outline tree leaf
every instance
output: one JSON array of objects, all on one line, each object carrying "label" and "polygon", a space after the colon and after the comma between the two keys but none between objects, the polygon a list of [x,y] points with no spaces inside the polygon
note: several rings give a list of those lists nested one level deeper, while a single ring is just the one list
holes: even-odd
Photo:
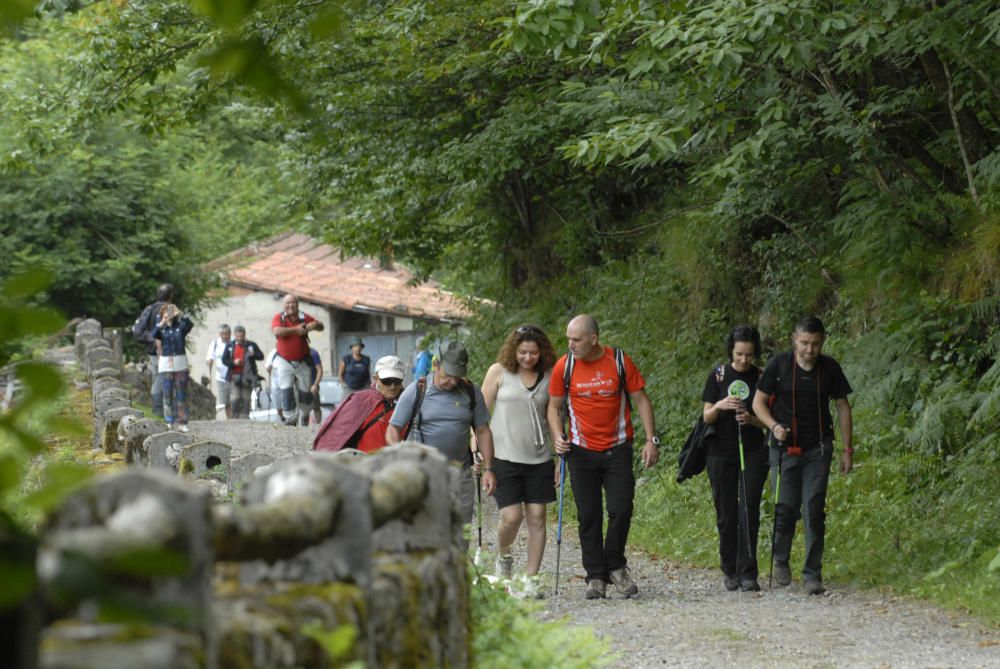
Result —
[{"label": "tree leaf", "polygon": [[52,272],[45,269],[36,269],[13,275],[4,280],[1,290],[4,296],[15,299],[29,297],[42,291],[51,283],[53,276]]}]

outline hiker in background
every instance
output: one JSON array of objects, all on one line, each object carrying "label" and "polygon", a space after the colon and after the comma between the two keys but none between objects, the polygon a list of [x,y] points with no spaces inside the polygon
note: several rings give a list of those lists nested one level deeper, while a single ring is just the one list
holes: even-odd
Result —
[{"label": "hiker in background", "polygon": [[133,325],[133,336],[144,346],[149,358],[149,367],[151,375],[151,408],[154,415],[160,417],[164,416],[162,381],[158,371],[159,367],[158,360],[161,343],[152,335],[159,320],[162,306],[173,301],[174,287],[170,284],[165,282],[159,286],[155,301],[145,307]]},{"label": "hiker in background", "polygon": [[278,418],[278,422],[284,422],[280,388],[278,382],[278,377],[274,365],[277,355],[277,349],[272,349],[267,356],[265,364],[265,369],[268,374],[268,409],[276,409],[276,414]]},{"label": "hiker in background", "polygon": [[228,375],[228,369],[222,361],[222,356],[231,338],[231,331],[228,324],[222,324],[218,330],[218,336],[209,346],[205,357],[210,376],[214,366],[218,403],[223,404],[226,418],[231,418]]},{"label": "hiker in background", "polygon": [[351,339],[350,353],[343,356],[339,365],[338,377],[345,390],[345,397],[351,393],[368,388],[371,382],[371,359],[361,353],[364,346],[363,340],[356,336]]},{"label": "hiker in background", "polygon": [[727,590],[759,591],[757,551],[761,496],[768,469],[764,425],[751,411],[753,396],[761,371],[753,364],[760,351],[760,335],[756,329],[746,324],[733,329],[727,338],[726,347],[729,363],[715,368],[708,375],[701,398],[704,403],[703,418],[705,424],[715,425],[715,437],[707,440],[706,467],[713,494],[719,538],[720,565],[724,575],[724,584]]},{"label": "hiker in background", "polygon": [[321,423],[322,419],[322,414],[320,394],[320,382],[322,381],[324,373],[321,355],[315,348],[310,348],[310,355],[312,362],[312,370],[309,395],[310,395],[308,404],[312,415],[312,422],[317,425]]},{"label": "hiker in background", "polygon": [[428,337],[424,336],[418,343],[417,348],[417,353],[414,360],[414,365],[412,369],[412,378],[415,380],[427,375],[432,371],[431,368],[432,355],[429,350],[429,344]]},{"label": "hiker in background", "polygon": [[[577,315],[567,325],[569,353],[560,358],[553,369],[550,382],[547,421],[557,453],[566,457],[578,515],[578,529],[587,584],[586,599],[605,598],[608,580],[627,598],[637,595],[638,589],[629,573],[625,551],[632,516],[635,481],[633,473],[633,428],[631,420],[631,403],[638,411],[646,436],[641,458],[646,469],[655,465],[659,456],[652,403],[644,390],[645,382],[632,360],[620,350],[600,345],[598,322],[591,315]],[[569,431],[564,434],[562,409],[565,398]],[[603,532],[605,495],[608,520],[606,538]]]},{"label": "hiker in background", "polygon": [[231,401],[230,419],[248,419],[251,407],[251,397],[253,389],[257,387],[258,377],[257,362],[264,359],[263,351],[255,342],[247,340],[245,328],[241,325],[236,325],[233,329],[234,338],[227,345],[223,353],[223,363],[228,367],[228,375],[227,379],[230,385]]},{"label": "hiker in background", "polygon": [[805,560],[801,576],[808,594],[823,594],[822,563],[825,539],[825,501],[832,458],[834,434],[829,406],[831,398],[835,401],[844,448],[840,458],[840,473],[846,475],[853,467],[853,432],[851,407],[847,398],[852,389],[838,362],[832,358],[821,354],[826,331],[821,320],[808,315],[797,323],[793,338],[793,350],[776,355],[767,365],[758,382],[753,404],[753,410],[773,436],[770,458],[773,481],[780,477],[780,490],[775,513],[774,564],[773,577],[780,587],[791,584],[789,560],[797,519],[803,517],[805,529]]},{"label": "hiker in background", "polygon": [[353,448],[368,453],[374,452],[386,445],[386,433],[397,401],[403,390],[405,371],[403,362],[394,356],[385,356],[376,361],[374,381],[370,388],[352,394],[345,398],[324,421],[313,442],[313,450],[326,451],[336,451],[346,448]]},{"label": "hiker in background", "polygon": [[481,387],[486,406],[492,413],[490,428],[493,435],[494,451],[493,469],[496,475],[497,484],[494,496],[499,510],[497,576],[511,579],[513,560],[511,548],[522,521],[526,520],[528,536],[526,574],[532,576],[538,574],[546,541],[546,504],[556,501],[556,491],[552,484],[555,477],[552,448],[545,421],[548,398],[548,386],[556,355],[546,334],[534,325],[523,325],[509,334],[500,349],[495,363],[488,370]]},{"label": "hiker in background", "polygon": [[170,429],[177,429],[182,432],[188,432],[188,417],[186,395],[189,373],[186,351],[186,336],[193,328],[193,322],[173,303],[167,302],[161,306],[158,321],[152,335],[159,343],[158,369],[163,395],[163,411],[165,421]]},{"label": "hiker in background", "polygon": [[276,338],[277,356],[273,367],[277,374],[285,423],[289,425],[308,424],[308,408],[299,406],[297,393],[306,392],[310,386],[312,364],[308,335],[314,331],[323,331],[325,325],[313,317],[299,310],[299,299],[290,293],[283,298],[283,310],[272,318],[272,332]]},{"label": "hiker in background", "polygon": [[483,459],[481,465],[483,491],[492,496],[496,486],[496,479],[493,469],[494,451],[492,434],[489,424],[490,417],[480,390],[468,378],[468,353],[463,343],[453,340],[440,354],[441,362],[438,370],[406,388],[400,397],[386,433],[386,443],[391,444],[399,442],[405,437],[435,448],[454,465],[462,468],[460,500],[464,522],[472,521],[475,500],[475,486],[469,449],[469,428],[473,429],[478,447]]}]

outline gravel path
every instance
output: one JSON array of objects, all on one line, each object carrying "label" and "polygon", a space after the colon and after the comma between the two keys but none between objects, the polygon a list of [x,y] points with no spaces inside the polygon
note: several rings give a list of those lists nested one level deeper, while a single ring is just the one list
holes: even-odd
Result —
[{"label": "gravel path", "polygon": [[[1000,667],[1000,630],[987,628],[962,614],[944,611],[927,604],[871,591],[858,591],[827,582],[828,592],[820,596],[807,596],[798,580],[786,588],[768,590],[766,577],[761,580],[761,593],[728,592],[723,588],[721,572],[689,567],[629,550],[631,572],[640,589],[640,597],[626,601],[610,585],[608,600],[584,600],[584,576],[575,526],[564,527],[559,596],[552,592],[555,563],[555,523],[550,524],[547,550],[543,560],[543,589],[547,593],[540,616],[547,620],[566,618],[574,624],[589,626],[608,641],[615,656],[610,665],[616,669],[639,669],[655,667],[821,668],[838,667],[891,669],[942,667]],[[484,555],[495,555],[495,503],[484,500]],[[523,525],[515,549],[515,574],[524,567],[526,533]]]},{"label": "gravel path", "polygon": [[[559,595],[552,591],[555,562],[555,509],[552,505],[548,544],[542,567],[544,598],[539,616],[544,620],[568,619],[572,624],[591,627],[608,641],[614,654],[610,666],[616,669],[673,667],[804,668],[849,667],[887,669],[943,667],[1000,667],[1000,630],[990,629],[960,613],[945,611],[922,602],[827,583],[828,592],[821,596],[807,596],[797,581],[787,588],[768,590],[766,577],[760,580],[764,590],[756,594],[725,591],[719,570],[697,569],[629,550],[630,567],[641,592],[638,598],[625,601],[610,585],[608,600],[584,600],[585,584],[575,526],[564,526]],[[191,424],[193,434],[231,444],[233,458],[252,452],[265,452],[277,458],[310,450],[317,426],[298,428],[246,421],[196,421]],[[495,550],[496,509],[492,499],[483,499],[483,553],[490,570]],[[524,569],[526,532],[523,525],[515,548],[515,574]]]},{"label": "gravel path", "polygon": [[319,426],[295,427],[287,426],[277,423],[258,422],[246,420],[210,420],[208,421],[190,421],[191,434],[203,440],[212,440],[232,446],[231,457],[236,458],[254,452],[265,453],[277,459],[311,450],[312,443]]}]

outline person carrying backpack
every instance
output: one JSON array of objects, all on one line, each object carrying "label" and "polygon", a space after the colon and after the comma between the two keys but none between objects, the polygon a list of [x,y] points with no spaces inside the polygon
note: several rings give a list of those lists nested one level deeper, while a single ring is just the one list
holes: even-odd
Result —
[{"label": "person carrying backpack", "polygon": [[730,363],[715,368],[709,374],[702,394],[704,423],[715,426],[715,436],[707,440],[706,468],[713,494],[719,538],[720,565],[724,575],[724,585],[727,590],[759,591],[757,553],[761,497],[768,470],[763,424],[749,409],[761,370],[753,364],[760,350],[760,335],[756,329],[746,324],[733,329],[725,342]]},{"label": "person carrying backpack", "polygon": [[828,480],[833,456],[833,428],[829,405],[831,398],[835,401],[844,448],[840,460],[840,473],[846,476],[853,467],[853,432],[851,407],[847,398],[852,389],[837,360],[821,354],[826,331],[821,320],[807,315],[796,324],[792,350],[778,355],[770,361],[759,379],[753,405],[754,412],[773,436],[770,458],[773,481],[780,477],[780,490],[775,513],[775,536],[773,544],[774,578],[780,587],[791,584],[789,558],[797,520],[803,516],[805,528],[805,561],[802,572],[804,587],[809,594],[822,594],[822,560],[825,538],[825,504]]},{"label": "person carrying backpack", "polygon": [[385,356],[376,361],[373,385],[368,388],[349,395],[327,416],[314,439],[312,449],[319,451],[337,451],[351,447],[366,453],[375,452],[386,445],[386,433],[398,398],[402,392],[405,370],[403,362],[395,356]]},{"label": "person carrying backpack", "polygon": [[[587,584],[586,599],[604,598],[609,580],[627,599],[639,592],[628,571],[625,550],[632,517],[635,480],[633,473],[633,427],[631,421],[631,403],[638,411],[646,436],[641,458],[645,468],[655,466],[659,456],[652,403],[644,389],[645,381],[632,360],[620,350],[600,345],[597,320],[585,314],[572,318],[567,327],[569,353],[556,362],[550,381],[547,422],[557,453],[566,457],[579,520],[578,529]],[[565,398],[568,431],[564,432],[562,410]],[[605,497],[608,521],[606,537],[603,531]]]},{"label": "person carrying backpack", "polygon": [[186,353],[186,337],[193,328],[193,321],[174,304],[169,302],[160,307],[158,321],[152,333],[159,347],[158,372],[162,386],[164,419],[170,430],[176,429],[182,432],[188,432],[188,416],[186,395],[189,378],[189,370]]},{"label": "person carrying backpack", "polygon": [[475,485],[469,447],[469,428],[473,429],[480,453],[483,459],[481,465],[483,491],[492,496],[496,488],[496,477],[493,471],[494,457],[493,436],[489,426],[490,416],[480,389],[467,379],[468,367],[468,353],[463,343],[453,340],[440,354],[441,362],[438,370],[406,388],[400,396],[386,433],[386,444],[398,443],[404,438],[420,442],[436,449],[462,470],[460,498],[463,518],[470,522],[474,513]]},{"label": "person carrying backpack", "polygon": [[149,368],[151,372],[151,408],[154,415],[160,418],[164,417],[162,381],[158,371],[159,367],[160,343],[152,334],[158,323],[161,309],[164,305],[173,301],[174,287],[167,282],[159,286],[155,301],[144,308],[134,323],[132,328],[133,336],[144,348],[149,358]]},{"label": "person carrying backpack", "polygon": [[248,419],[251,407],[251,395],[258,382],[257,362],[264,360],[264,353],[257,343],[246,338],[246,331],[243,325],[236,325],[233,329],[233,339],[228,342],[222,354],[222,362],[227,368],[227,382],[230,387],[230,402],[229,419]]},{"label": "person carrying backpack", "polygon": [[301,394],[308,393],[311,381],[312,367],[308,334],[313,331],[324,331],[324,324],[308,314],[299,311],[299,300],[295,295],[289,294],[283,298],[283,310],[272,318],[272,332],[276,338],[277,355],[273,367],[277,375],[285,421],[287,425],[308,424],[309,407],[301,406],[295,394],[296,390]]}]

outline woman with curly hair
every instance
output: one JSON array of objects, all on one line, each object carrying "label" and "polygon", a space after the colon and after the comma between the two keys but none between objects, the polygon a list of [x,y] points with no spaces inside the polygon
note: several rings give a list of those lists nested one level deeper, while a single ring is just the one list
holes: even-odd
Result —
[{"label": "woman with curly hair", "polygon": [[499,510],[497,572],[501,578],[511,578],[513,563],[511,548],[523,520],[527,520],[528,540],[526,573],[533,577],[539,571],[546,539],[546,504],[556,500],[553,453],[546,425],[549,377],[557,356],[549,339],[541,329],[533,325],[522,325],[509,334],[501,347],[496,362],[487,371],[482,387],[483,396],[492,416],[490,426],[494,439],[495,454],[493,468],[498,485],[494,494]]}]

